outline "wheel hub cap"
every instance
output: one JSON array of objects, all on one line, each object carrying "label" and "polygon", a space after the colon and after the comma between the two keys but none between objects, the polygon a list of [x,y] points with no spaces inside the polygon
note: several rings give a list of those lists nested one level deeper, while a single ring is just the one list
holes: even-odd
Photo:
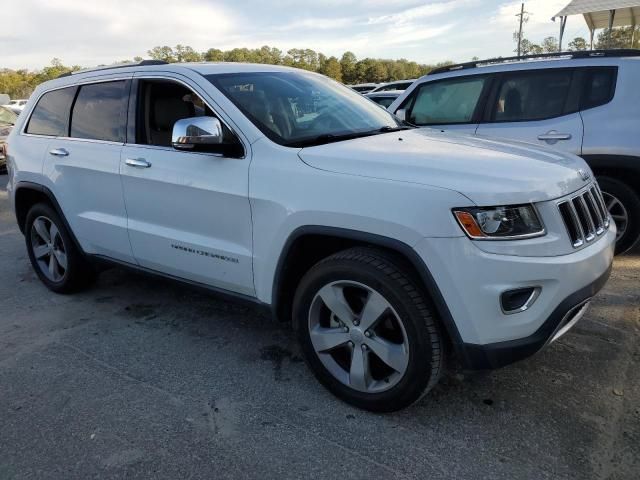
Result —
[{"label": "wheel hub cap", "polygon": [[381,392],[393,387],[401,380],[407,370],[409,358],[409,346],[406,332],[401,320],[389,302],[377,291],[361,283],[350,281],[337,281],[329,284],[320,289],[312,301],[308,319],[309,333],[313,347],[319,359],[332,376],[344,384],[356,390],[369,393]]}]

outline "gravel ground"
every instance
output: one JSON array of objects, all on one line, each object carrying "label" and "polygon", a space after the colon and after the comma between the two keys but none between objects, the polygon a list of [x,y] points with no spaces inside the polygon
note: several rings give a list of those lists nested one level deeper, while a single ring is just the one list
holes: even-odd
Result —
[{"label": "gravel ground", "polygon": [[231,303],[167,282],[116,270],[105,271],[94,288],[73,296],[58,296],[46,290],[33,273],[4,188],[6,176],[0,176],[0,399],[0,479],[37,478],[83,479],[94,478],[349,478],[636,479],[640,477],[640,254],[617,257],[610,282],[594,301],[588,314],[569,334],[535,357],[497,371],[481,374],[451,373],[417,405],[396,414],[370,414],[350,407],[335,399],[316,382],[301,360],[291,331],[250,307]]}]

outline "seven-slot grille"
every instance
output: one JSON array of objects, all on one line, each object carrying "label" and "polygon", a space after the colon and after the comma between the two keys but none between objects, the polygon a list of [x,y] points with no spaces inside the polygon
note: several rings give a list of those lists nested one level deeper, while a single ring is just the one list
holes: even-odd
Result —
[{"label": "seven-slot grille", "polygon": [[572,242],[574,248],[578,248],[592,241],[601,235],[609,228],[610,222],[609,214],[607,210],[600,190],[595,181],[590,187],[569,199],[559,203],[558,207]]}]

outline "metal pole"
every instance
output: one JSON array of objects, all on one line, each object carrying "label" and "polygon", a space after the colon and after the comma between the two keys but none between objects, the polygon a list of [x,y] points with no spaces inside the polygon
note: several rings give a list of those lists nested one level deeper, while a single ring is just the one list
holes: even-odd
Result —
[{"label": "metal pole", "polygon": [[609,10],[609,28],[607,42],[607,46],[608,50],[611,47],[612,31],[615,14],[616,10],[614,8],[613,10]]},{"label": "metal pole", "polygon": [[558,51],[560,52],[562,51],[562,47],[563,37],[565,29],[567,18],[567,16],[563,16],[565,17],[560,17],[560,31],[559,40]]},{"label": "metal pole", "polygon": [[593,50],[594,44],[594,37],[595,29],[590,29],[590,50]]},{"label": "metal pole", "polygon": [[523,29],[524,9],[524,3],[521,3],[521,11],[519,15],[519,30],[518,39],[517,56],[520,57],[521,55],[522,29]]}]

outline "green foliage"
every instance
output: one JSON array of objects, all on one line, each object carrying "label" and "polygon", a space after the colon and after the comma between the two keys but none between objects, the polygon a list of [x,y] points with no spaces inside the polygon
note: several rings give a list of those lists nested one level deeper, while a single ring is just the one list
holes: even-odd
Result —
[{"label": "green foliage", "polygon": [[634,27],[628,26],[624,27],[613,28],[611,31],[611,40],[609,43],[609,29],[604,29],[598,33],[595,49],[603,49],[640,48],[640,26]]},{"label": "green foliage", "polygon": [[[297,48],[288,50],[285,55],[280,49],[267,46],[253,49],[245,48],[236,48],[224,51],[217,48],[211,48],[204,52],[199,52],[188,46],[179,44],[174,47],[166,46],[156,46],[146,52],[150,58],[171,63],[178,62],[198,62],[202,61],[219,62],[241,62],[282,65],[318,72],[347,84],[371,82],[382,82],[420,77],[434,68],[453,63],[447,62],[435,65],[423,65],[403,58],[398,60],[366,58],[360,60],[349,50],[340,57],[328,56],[310,49]],[[38,71],[0,69],[0,93],[7,93],[12,98],[27,98],[38,84],[57,77],[66,72],[80,69],[79,66],[67,67],[59,59],[54,58],[50,65]],[[143,59],[139,55],[132,60],[138,62]]]},{"label": "green foliage", "polygon": [[583,38],[581,37],[577,37],[568,43],[568,49],[571,51],[583,51],[588,49],[587,41]]}]

